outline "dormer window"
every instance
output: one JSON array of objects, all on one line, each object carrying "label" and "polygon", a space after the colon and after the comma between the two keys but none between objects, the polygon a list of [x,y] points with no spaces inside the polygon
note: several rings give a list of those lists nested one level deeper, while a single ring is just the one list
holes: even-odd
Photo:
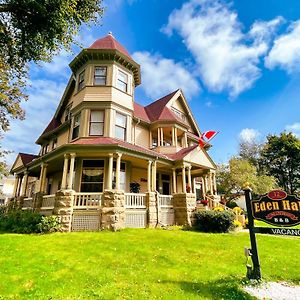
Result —
[{"label": "dormer window", "polygon": [[79,134],[80,122],[80,113],[76,115],[75,114],[74,119],[73,127],[72,136],[72,140],[78,138]]},{"label": "dormer window", "polygon": [[104,130],[104,111],[91,111],[90,118],[90,124],[89,131],[89,135],[92,135],[103,136]]},{"label": "dormer window", "polygon": [[123,91],[126,92],[127,92],[128,86],[128,75],[125,73],[119,70],[118,69],[117,84],[117,88],[118,88]]},{"label": "dormer window", "polygon": [[106,85],[107,68],[102,66],[96,66],[94,70],[94,85],[102,85],[100,86]]},{"label": "dormer window", "polygon": [[115,137],[125,141],[126,137],[126,127],[127,117],[124,115],[117,112],[116,115],[115,132]]},{"label": "dormer window", "polygon": [[78,87],[78,91],[80,91],[85,85],[85,80],[84,82],[85,75],[85,71],[84,71],[79,74]]}]

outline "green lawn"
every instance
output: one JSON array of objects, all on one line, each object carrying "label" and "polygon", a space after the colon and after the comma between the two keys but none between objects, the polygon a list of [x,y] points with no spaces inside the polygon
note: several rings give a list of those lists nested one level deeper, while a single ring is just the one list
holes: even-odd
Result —
[{"label": "green lawn", "polygon": [[[242,292],[241,287],[246,270],[243,246],[249,246],[249,238],[247,233],[218,234],[207,234],[189,231],[173,230],[127,229],[120,232],[78,233],[42,235],[27,235],[5,234],[0,235],[0,295],[5,299],[253,299]],[[299,266],[300,239],[293,237],[279,237],[258,235],[258,243],[263,275],[266,280],[287,280],[299,284],[300,279]]]}]

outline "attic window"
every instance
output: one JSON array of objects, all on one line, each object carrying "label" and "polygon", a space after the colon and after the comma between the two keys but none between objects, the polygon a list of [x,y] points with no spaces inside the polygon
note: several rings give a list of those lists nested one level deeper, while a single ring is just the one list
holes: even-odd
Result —
[{"label": "attic window", "polygon": [[180,111],[177,109],[173,107],[171,107],[172,113],[173,111],[176,115],[178,117],[184,121],[185,122],[186,122],[186,118],[185,114]]},{"label": "attic window", "polygon": [[78,87],[78,91],[80,91],[85,85],[84,79],[85,75],[85,71],[84,71],[79,74]]},{"label": "attic window", "polygon": [[96,66],[94,70],[94,85],[102,85],[100,86],[106,85],[106,82],[107,68],[102,66]]}]

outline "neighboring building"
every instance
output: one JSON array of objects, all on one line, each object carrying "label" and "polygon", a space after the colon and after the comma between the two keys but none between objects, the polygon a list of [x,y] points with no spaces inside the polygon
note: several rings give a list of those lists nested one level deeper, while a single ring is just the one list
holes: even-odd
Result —
[{"label": "neighboring building", "polygon": [[15,182],[13,175],[8,177],[3,177],[0,181],[0,206],[2,206],[8,203],[9,199],[13,197],[14,182]]},{"label": "neighboring building", "polygon": [[144,107],[134,101],[134,88],[141,83],[140,67],[130,56],[126,49],[110,34],[96,41],[88,48],[81,51],[70,64],[72,74],[55,114],[47,127],[36,141],[41,147],[38,155],[20,153],[10,171],[16,175],[14,194],[24,208],[32,208],[44,214],[58,214],[66,230],[77,230],[105,228],[139,227],[154,226],[159,223],[168,224],[190,224],[192,213],[196,204],[196,188],[201,186],[201,197],[205,197],[207,190],[216,195],[215,164],[205,150],[198,146],[200,131],[182,91],[177,90]]}]

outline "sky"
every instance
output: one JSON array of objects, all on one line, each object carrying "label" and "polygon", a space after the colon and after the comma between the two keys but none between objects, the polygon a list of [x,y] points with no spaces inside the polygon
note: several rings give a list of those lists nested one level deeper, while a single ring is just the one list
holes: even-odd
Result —
[{"label": "sky", "polygon": [[[239,141],[257,139],[263,142],[268,134],[278,134],[285,130],[300,136],[300,0],[253,0],[249,1],[193,0],[187,1],[171,0],[110,0],[105,3],[105,12],[99,26],[83,26],[76,40],[82,43],[83,47],[89,47],[96,39],[106,36],[110,30],[115,37],[141,66],[142,84],[136,88],[135,101],[143,105],[147,104],[181,87],[202,132],[214,129],[220,133],[211,141],[213,147],[208,152],[216,163],[226,163],[231,156],[237,154]],[[51,63],[31,64],[30,75],[29,100],[21,106],[26,110],[26,121],[12,120],[10,130],[3,139],[3,148],[13,151],[7,158],[7,163],[12,164],[18,152],[37,154],[40,148],[34,143],[50,121],[58,105],[71,73],[68,64],[82,50],[74,44],[72,53],[62,52],[56,55]]]}]

